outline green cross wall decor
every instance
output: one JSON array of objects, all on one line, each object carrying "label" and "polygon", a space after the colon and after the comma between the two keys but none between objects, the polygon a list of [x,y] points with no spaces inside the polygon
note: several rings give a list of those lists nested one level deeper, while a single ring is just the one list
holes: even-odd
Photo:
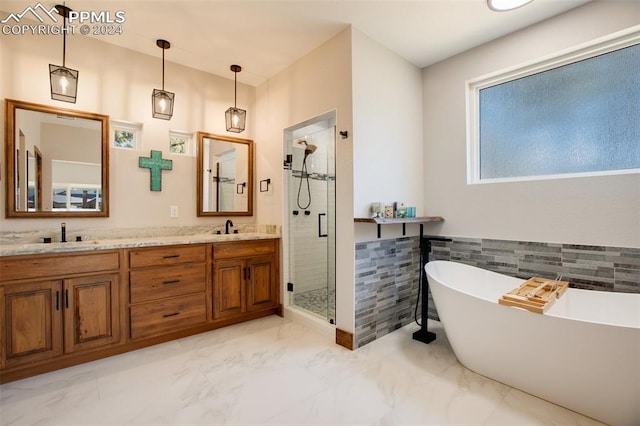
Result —
[{"label": "green cross wall decor", "polygon": [[151,154],[150,157],[139,157],[139,168],[150,168],[150,191],[162,191],[162,170],[172,170],[172,160],[162,159],[162,152],[160,151],[151,150]]}]

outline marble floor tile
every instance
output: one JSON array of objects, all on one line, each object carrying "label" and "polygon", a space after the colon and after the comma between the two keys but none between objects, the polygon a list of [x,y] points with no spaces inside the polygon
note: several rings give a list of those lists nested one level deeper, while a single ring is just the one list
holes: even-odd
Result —
[{"label": "marble floor tile", "polygon": [[430,327],[439,337],[429,345],[414,341],[411,335],[419,327],[410,324],[355,351],[348,351],[310,329],[289,319],[272,316],[158,345],[0,386],[0,425],[252,425],[257,424],[280,425],[543,425],[552,424],[594,426],[600,423],[472,372],[458,363],[440,324],[430,321]]}]

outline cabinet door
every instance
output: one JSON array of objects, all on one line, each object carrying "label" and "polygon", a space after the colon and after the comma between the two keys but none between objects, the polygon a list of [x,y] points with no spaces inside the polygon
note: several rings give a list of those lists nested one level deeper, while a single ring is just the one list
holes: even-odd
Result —
[{"label": "cabinet door", "polygon": [[245,277],[246,273],[245,266],[245,262],[241,260],[225,260],[214,262],[214,297],[213,306],[214,318],[218,319],[232,316],[246,312],[245,295]]},{"label": "cabinet door", "polygon": [[275,260],[273,256],[264,257],[249,259],[247,262],[247,271],[248,275],[247,280],[247,311],[253,311],[274,307],[279,303],[277,289],[277,281],[275,264]]},{"label": "cabinet door", "polygon": [[118,275],[107,275],[83,277],[64,280],[64,341],[65,353],[86,349],[104,346],[119,342],[120,338],[119,319],[119,296]]},{"label": "cabinet door", "polygon": [[51,358],[63,354],[61,295],[62,283],[58,280],[52,280],[13,285],[0,288],[0,318],[2,322],[2,355],[0,359],[3,368]]}]

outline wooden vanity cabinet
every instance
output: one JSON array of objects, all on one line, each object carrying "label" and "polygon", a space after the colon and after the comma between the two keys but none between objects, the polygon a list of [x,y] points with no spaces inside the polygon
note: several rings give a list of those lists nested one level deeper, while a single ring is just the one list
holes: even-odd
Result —
[{"label": "wooden vanity cabinet", "polygon": [[0,290],[0,337],[1,343],[0,366],[5,374],[5,370],[17,369],[56,361],[60,358],[81,353],[89,350],[117,345],[121,340],[120,283],[120,256],[118,251],[106,251],[97,253],[61,255],[37,255],[17,256],[1,259]]},{"label": "wooden vanity cabinet", "polygon": [[0,384],[190,335],[273,314],[282,315],[279,288],[279,238],[260,240],[249,240],[78,252],[7,256],[0,257]]},{"label": "wooden vanity cabinet", "polygon": [[207,301],[210,297],[208,267],[210,245],[202,244],[198,245],[172,246],[132,249],[128,251],[129,266],[130,328],[130,339],[137,340],[158,336],[204,324],[208,322]]},{"label": "wooden vanity cabinet", "polygon": [[214,319],[232,318],[251,313],[278,308],[280,304],[279,289],[279,251],[278,240],[253,240],[247,241],[222,242],[214,245],[213,256],[213,268],[214,272],[213,283],[213,311]]}]

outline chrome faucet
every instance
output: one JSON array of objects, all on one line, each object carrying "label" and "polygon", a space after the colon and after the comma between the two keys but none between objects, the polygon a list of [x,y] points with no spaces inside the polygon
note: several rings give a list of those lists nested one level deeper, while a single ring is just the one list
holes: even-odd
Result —
[{"label": "chrome faucet", "polygon": [[234,226],[232,221],[230,219],[226,221],[225,226],[225,234],[229,234],[229,227],[233,227]]}]

